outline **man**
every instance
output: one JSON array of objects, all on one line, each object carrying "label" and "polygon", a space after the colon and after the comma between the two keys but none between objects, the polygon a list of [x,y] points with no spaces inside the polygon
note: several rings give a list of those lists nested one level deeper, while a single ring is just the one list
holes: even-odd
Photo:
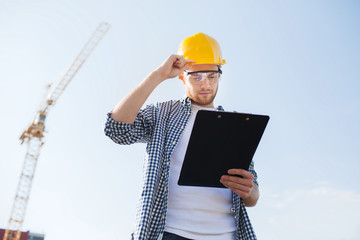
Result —
[{"label": "man", "polygon": [[[226,188],[216,188],[179,186],[177,182],[197,110],[204,109],[222,112],[222,106],[215,107],[213,102],[217,92],[222,71],[221,66],[226,62],[222,58],[220,48],[215,39],[203,33],[199,33],[182,40],[177,55],[172,55],[158,68],[149,74],[140,84],[118,103],[108,116],[105,128],[105,134],[115,142],[121,144],[130,144],[138,142],[143,142],[147,143],[144,171],[144,180],[142,192],[138,207],[137,220],[132,239],[214,239],[218,240],[237,239],[256,239],[246,211],[245,206],[255,206],[259,196],[256,173],[252,162],[248,171],[240,169],[229,169],[228,175],[222,176],[219,180]],[[186,97],[180,100],[153,104],[141,109],[147,98],[160,83],[178,75],[185,87]]]}]

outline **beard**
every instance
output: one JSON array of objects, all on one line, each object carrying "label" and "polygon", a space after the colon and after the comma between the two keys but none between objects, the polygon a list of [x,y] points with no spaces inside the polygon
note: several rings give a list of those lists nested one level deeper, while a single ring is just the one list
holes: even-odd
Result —
[{"label": "beard", "polygon": [[[191,99],[193,103],[200,106],[211,107],[213,106],[213,102],[216,96],[218,88],[217,90],[217,88],[213,90],[202,90],[195,92],[189,90],[188,92],[187,90],[187,96]],[[204,96],[200,94],[202,92],[208,92],[209,94],[205,96]]]}]

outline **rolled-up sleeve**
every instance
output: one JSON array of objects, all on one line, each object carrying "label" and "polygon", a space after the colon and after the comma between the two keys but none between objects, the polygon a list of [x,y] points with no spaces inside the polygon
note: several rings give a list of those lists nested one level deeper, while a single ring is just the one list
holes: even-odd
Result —
[{"label": "rolled-up sleeve", "polygon": [[126,145],[141,142],[145,143],[149,141],[153,128],[152,119],[152,113],[151,108],[147,108],[140,111],[137,115],[136,120],[132,123],[125,123],[116,121],[111,117],[111,113],[108,112],[104,130],[106,136],[110,137],[115,143]]}]

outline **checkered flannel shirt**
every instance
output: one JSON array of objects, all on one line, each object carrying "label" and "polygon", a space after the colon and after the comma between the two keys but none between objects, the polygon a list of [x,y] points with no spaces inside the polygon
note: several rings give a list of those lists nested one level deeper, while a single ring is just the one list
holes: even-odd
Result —
[{"label": "checkered flannel shirt", "polygon": [[[134,123],[130,124],[114,121],[109,112],[105,126],[105,134],[118,144],[131,144],[139,142],[147,143],[144,167],[144,181],[137,211],[136,224],[131,239],[148,240],[154,240],[161,239],[164,231],[167,209],[168,189],[170,161],[171,156],[180,138],[180,136],[188,121],[191,111],[191,100],[187,97],[180,100],[164,102],[150,105],[145,108],[140,110]],[[234,214],[234,219],[237,227],[236,240],[255,240],[256,237],[251,224],[244,204],[242,200],[237,194],[233,193],[232,196],[233,205],[231,210]],[[254,181],[257,185],[257,175],[252,161],[249,170],[255,177]],[[222,112],[224,110],[220,105],[217,109]]]}]

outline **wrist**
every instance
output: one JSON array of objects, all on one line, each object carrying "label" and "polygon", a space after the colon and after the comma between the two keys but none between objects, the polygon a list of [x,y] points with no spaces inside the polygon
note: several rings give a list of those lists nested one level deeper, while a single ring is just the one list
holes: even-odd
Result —
[{"label": "wrist", "polygon": [[243,199],[243,200],[245,204],[245,206],[250,207],[254,206],[256,205],[259,198],[259,190],[257,184],[254,184],[254,186],[251,191],[248,197],[244,198]]}]

